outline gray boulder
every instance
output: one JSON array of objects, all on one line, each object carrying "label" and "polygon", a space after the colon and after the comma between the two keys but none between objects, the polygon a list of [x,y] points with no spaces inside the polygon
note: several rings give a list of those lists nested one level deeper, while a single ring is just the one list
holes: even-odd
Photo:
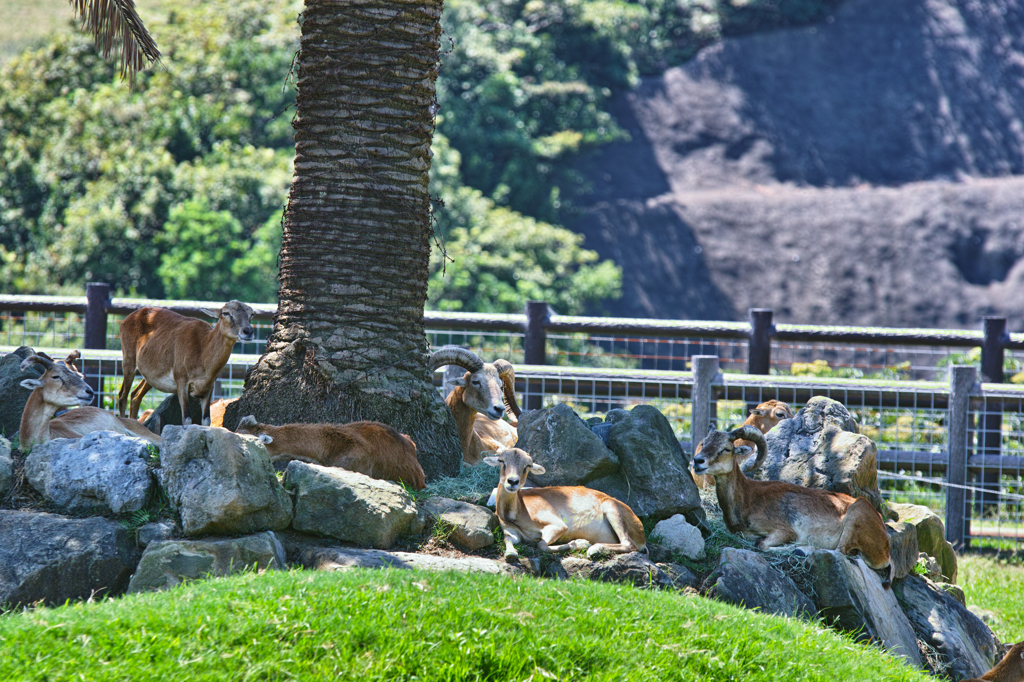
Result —
[{"label": "gray boulder", "polygon": [[989,628],[978,618],[952,596],[920,577],[911,576],[893,585],[893,591],[919,638],[932,647],[941,655],[952,679],[959,680],[979,677],[988,671],[998,660],[998,643]]},{"label": "gray boulder", "polygon": [[173,538],[176,532],[174,525],[168,522],[150,522],[139,527],[136,536],[136,542],[139,547],[146,548],[149,544],[169,540]]},{"label": "gray boulder", "polygon": [[918,550],[932,557],[938,562],[941,572],[943,581],[955,584],[957,576],[957,557],[952,545],[945,538],[945,532],[943,520],[934,512],[926,506],[907,504],[888,504],[896,512],[899,521],[910,524],[916,528],[917,536]]},{"label": "gray boulder", "polygon": [[25,476],[30,485],[47,500],[71,514],[93,514],[134,512],[142,509],[148,501],[154,486],[154,481],[147,459],[150,442],[145,439],[101,430],[76,439],[55,439],[35,446],[25,462]]},{"label": "gray boulder", "polygon": [[683,513],[692,524],[705,520],[697,489],[688,471],[688,462],[666,418],[654,406],[638,406],[629,411],[613,410],[608,413],[606,422],[594,426],[602,429],[601,438],[565,404],[553,408],[524,413],[519,421],[517,446],[530,454],[535,461],[547,469],[544,475],[530,477],[538,486],[583,485],[606,493],[628,504],[638,516],[659,520]]},{"label": "gray boulder", "polygon": [[517,447],[525,451],[547,471],[541,476],[531,475],[531,479],[539,486],[586,485],[593,480],[615,473],[619,467],[619,459],[568,405],[560,404],[552,408],[525,412],[520,417],[517,428],[518,436]]},{"label": "gray boulder", "polygon": [[697,524],[705,519],[698,491],[688,469],[688,461],[668,421],[661,412],[652,406],[640,405],[629,411],[612,409],[607,415],[607,421],[612,423],[608,436],[609,447],[619,460],[620,468],[615,474],[593,481],[589,487],[602,491],[628,504],[638,516],[660,520],[679,514],[686,516],[688,521]]},{"label": "gray boulder", "polygon": [[651,533],[651,537],[660,539],[662,545],[671,551],[693,560],[700,560],[705,558],[705,543],[699,529],[691,524],[681,515],[675,515],[667,519],[663,520],[657,523]]},{"label": "gray boulder", "polygon": [[333,538],[366,547],[388,549],[400,535],[420,532],[418,509],[412,497],[401,487],[396,484],[338,468],[292,461],[285,472],[284,487],[295,495],[295,513],[292,526],[295,530]]},{"label": "gray boulder", "polygon": [[664,571],[671,581],[676,589],[692,588],[695,589],[699,586],[700,580],[692,571],[681,565],[673,563],[657,563],[658,568]]},{"label": "gray boulder", "polygon": [[179,513],[184,534],[190,537],[212,534],[247,534],[265,530],[279,530],[287,527],[292,517],[292,501],[278,480],[264,447],[256,438],[237,435],[222,428],[193,425],[189,427],[169,426],[164,429],[160,450],[161,466],[157,474],[173,508]]},{"label": "gray boulder", "polygon": [[450,571],[504,574],[512,572],[503,562],[477,557],[452,558],[430,555],[405,552],[393,552],[371,549],[362,549],[346,547],[323,547],[310,545],[299,549],[296,554],[296,562],[310,570],[346,570],[354,568],[393,569],[413,569],[435,571]]},{"label": "gray boulder", "polygon": [[810,618],[816,613],[814,603],[802,593],[792,579],[771,565],[758,553],[745,549],[724,548],[719,563],[705,581],[703,587],[709,597],[747,608],[784,616]]},{"label": "gray boulder", "polygon": [[0,436],[0,498],[6,495],[13,487],[14,481],[13,459],[11,455],[11,449],[10,442],[2,436]]},{"label": "gray boulder", "polygon": [[[597,562],[574,556],[561,559],[560,564],[568,578],[585,579],[606,582],[627,583],[638,587],[677,588],[676,583],[672,576],[650,561],[647,556],[639,552],[632,552],[613,556],[605,561]],[[676,580],[681,576],[675,575]]]},{"label": "gray boulder", "polygon": [[102,518],[70,519],[56,514],[0,510],[0,602],[11,607],[41,602],[57,606],[68,600],[86,599],[92,596],[109,596],[124,593],[138,560],[139,553],[128,531],[118,523]]},{"label": "gray boulder", "polygon": [[255,568],[260,570],[285,568],[285,551],[273,532],[264,532],[240,538],[166,541],[153,542],[145,550],[128,587],[129,593],[169,589],[185,581],[215,576],[223,576]]},{"label": "gray boulder", "polygon": [[791,419],[782,421],[765,436],[768,452],[764,464],[750,476],[762,480],[780,480],[807,487],[823,489],[867,498],[877,510],[882,511],[881,497],[877,481],[877,447],[869,438],[858,434],[856,422],[842,403],[822,396],[815,396]]},{"label": "gray boulder", "polygon": [[815,550],[806,560],[813,597],[820,615],[828,625],[852,633],[861,640],[874,640],[881,643],[890,653],[903,658],[916,667],[921,667],[923,663],[913,627],[901,609],[892,590],[882,588],[881,578],[864,564],[862,559],[851,560],[835,550]]},{"label": "gray boulder", "polygon": [[38,379],[43,373],[42,367],[37,364],[30,365],[25,371],[21,370],[20,366],[24,359],[34,354],[35,350],[26,346],[22,346],[0,358],[0,436],[10,437],[19,431],[21,418],[27,401],[32,391],[20,386],[20,382],[26,379]]},{"label": "gray boulder", "polygon": [[906,523],[887,521],[886,528],[890,541],[890,551],[891,559],[894,569],[894,579],[899,579],[905,577],[911,573],[917,565],[920,553],[918,547],[916,529],[911,525]]},{"label": "gray boulder", "polygon": [[494,544],[494,531],[499,525],[498,517],[488,509],[477,505],[441,497],[432,497],[421,504],[435,521],[446,524],[453,529],[447,539],[462,550],[471,552]]}]

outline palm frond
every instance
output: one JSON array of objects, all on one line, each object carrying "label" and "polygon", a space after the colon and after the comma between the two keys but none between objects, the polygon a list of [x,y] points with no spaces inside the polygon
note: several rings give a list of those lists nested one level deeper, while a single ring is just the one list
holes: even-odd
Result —
[{"label": "palm frond", "polygon": [[154,40],[144,25],[136,10],[133,0],[69,0],[74,9],[76,16],[80,18],[84,28],[91,32],[96,43],[101,49],[104,57],[108,57],[115,45],[120,44],[121,60],[121,77],[133,83],[135,74],[149,63],[157,61],[160,57],[160,53]]}]

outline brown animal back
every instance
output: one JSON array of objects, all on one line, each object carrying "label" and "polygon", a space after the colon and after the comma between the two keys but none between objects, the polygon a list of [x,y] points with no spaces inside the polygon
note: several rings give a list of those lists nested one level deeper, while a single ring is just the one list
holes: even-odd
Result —
[{"label": "brown animal back", "polygon": [[371,455],[373,472],[367,475],[404,484],[416,490],[425,488],[425,475],[419,462],[415,443],[406,435],[387,424],[373,421],[361,421],[349,423],[339,427]]}]

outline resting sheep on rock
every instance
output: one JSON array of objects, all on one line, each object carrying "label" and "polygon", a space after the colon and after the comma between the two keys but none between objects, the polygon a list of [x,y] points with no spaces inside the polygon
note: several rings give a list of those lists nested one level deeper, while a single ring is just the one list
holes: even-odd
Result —
[{"label": "resting sheep on rock", "polygon": [[236,429],[237,433],[256,436],[265,446],[272,461],[285,461],[296,460],[358,472],[374,478],[402,483],[417,490],[425,488],[425,475],[418,461],[416,445],[408,436],[383,423],[371,421],[360,421],[342,425],[297,423],[278,426],[257,423],[252,415],[241,418]]},{"label": "resting sheep on rock", "polygon": [[889,588],[895,571],[890,555],[890,541],[882,518],[867,499],[816,489],[807,488],[780,481],[753,481],[744,476],[743,465],[752,452],[751,446],[736,446],[741,438],[756,444],[757,457],[747,470],[758,469],[768,452],[764,435],[754,426],[743,426],[729,433],[713,430],[703,439],[701,451],[694,457],[694,472],[714,476],[717,496],[727,528],[732,532],[759,539],[758,548],[763,549],[794,542],[811,545],[820,549],[837,550],[848,555],[861,553],[870,569],[888,569],[882,587]]}]

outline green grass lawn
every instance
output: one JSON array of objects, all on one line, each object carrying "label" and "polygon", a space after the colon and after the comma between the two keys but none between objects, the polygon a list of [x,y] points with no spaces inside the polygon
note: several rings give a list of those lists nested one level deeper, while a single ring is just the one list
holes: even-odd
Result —
[{"label": "green grass lawn", "polygon": [[[0,65],[32,46],[47,35],[55,31],[70,30],[71,22],[74,16],[72,7],[68,0],[0,0]],[[147,27],[166,18],[166,9],[172,5],[168,0],[135,0],[135,4]]]},{"label": "green grass lawn", "polygon": [[1001,641],[1009,643],[1024,640],[1024,556],[1007,560],[974,554],[959,557],[958,582],[964,591],[968,603],[994,612],[999,619],[990,625]]},{"label": "green grass lawn", "polygon": [[361,680],[702,680],[787,681],[926,680],[930,678],[879,651],[828,630],[792,620],[761,615],[702,598],[614,585],[443,573],[360,571],[325,573],[291,571],[208,580],[167,592],[11,614],[0,619],[0,680]]}]

